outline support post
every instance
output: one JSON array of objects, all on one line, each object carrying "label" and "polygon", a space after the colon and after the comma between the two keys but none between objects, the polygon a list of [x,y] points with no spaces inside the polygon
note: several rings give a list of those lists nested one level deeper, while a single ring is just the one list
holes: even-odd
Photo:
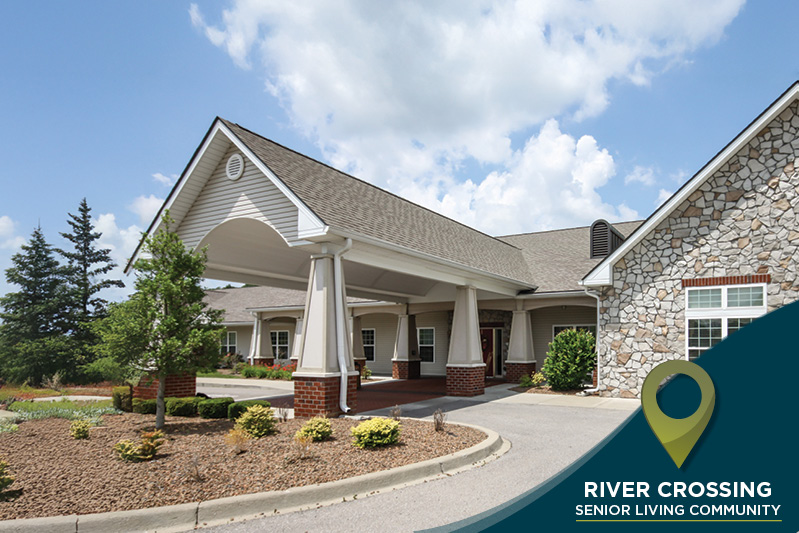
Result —
[{"label": "support post", "polygon": [[446,380],[447,394],[451,396],[476,396],[484,393],[485,381],[485,364],[482,359],[482,354],[479,331],[479,322],[476,292],[476,288],[471,286],[458,286],[456,290],[456,295],[446,374]]},{"label": "support post", "polygon": [[366,359],[364,351],[361,329],[361,316],[353,316],[351,320],[352,342],[353,359],[357,369],[359,369],[362,377],[366,364]]},{"label": "support post", "polygon": [[524,375],[530,376],[536,369],[536,363],[534,351],[532,329],[529,313],[523,309],[523,302],[517,301],[512,320],[511,327],[508,357],[505,363],[506,367],[506,377],[507,381],[518,383]]},{"label": "support post", "polygon": [[407,314],[402,314],[398,316],[398,322],[394,353],[392,360],[392,377],[395,379],[417,379],[421,377],[421,360],[418,351],[418,342],[416,329],[415,316]]}]

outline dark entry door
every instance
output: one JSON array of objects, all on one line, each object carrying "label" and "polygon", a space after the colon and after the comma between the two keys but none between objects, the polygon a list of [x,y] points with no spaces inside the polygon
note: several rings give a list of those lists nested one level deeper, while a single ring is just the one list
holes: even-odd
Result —
[{"label": "dark entry door", "polygon": [[495,353],[494,344],[495,346],[494,337],[495,337],[493,328],[482,328],[480,331],[483,362],[486,364],[485,368],[486,376],[494,376],[494,370],[495,362],[494,364]]}]

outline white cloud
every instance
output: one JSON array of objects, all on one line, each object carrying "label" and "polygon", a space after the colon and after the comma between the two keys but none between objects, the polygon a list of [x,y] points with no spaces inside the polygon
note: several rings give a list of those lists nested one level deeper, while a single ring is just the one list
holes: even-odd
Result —
[{"label": "white cloud", "polygon": [[136,248],[141,238],[143,230],[135,224],[127,227],[119,227],[114,213],[106,213],[94,218],[94,229],[102,234],[98,242],[98,247],[110,249],[110,256],[118,266],[106,275],[111,279],[121,279],[125,284],[126,288],[111,288],[103,291],[103,297],[110,300],[120,300],[133,292],[133,277],[126,277],[123,270]]},{"label": "white cloud", "polygon": [[151,194],[147,196],[140,196],[134,199],[133,203],[128,208],[129,210],[138,215],[140,222],[144,227],[148,227],[157,214],[164,201],[164,199]]},{"label": "white cloud", "polygon": [[[619,214],[623,211],[603,203],[596,189],[613,175],[611,157],[598,149],[592,137],[559,141],[574,146],[570,151],[555,143],[566,161],[544,158],[536,146],[550,139],[549,125],[528,139],[523,150],[513,150],[510,136],[528,132],[553,117],[566,116],[577,120],[599,114],[609,105],[608,81],[621,80],[645,86],[659,73],[697,48],[715,43],[743,5],[743,0],[656,0],[645,2],[564,0],[545,2],[499,2],[476,0],[445,3],[415,2],[377,3],[352,0],[265,3],[252,0],[237,0],[221,14],[221,22],[209,24],[193,3],[189,11],[192,22],[212,43],[224,49],[240,68],[263,68],[268,92],[282,103],[295,127],[316,141],[331,164],[391,190],[461,214],[455,218],[494,228],[500,218],[519,226],[531,203],[558,205],[560,212]],[[457,180],[458,171],[470,159],[499,168],[479,183]],[[529,158],[552,164],[554,176],[570,176],[567,186],[559,188],[538,169],[529,167]],[[547,186],[520,204],[513,195],[531,179]],[[562,220],[566,217],[544,209],[541,220]]]},{"label": "white cloud", "polygon": [[654,171],[651,167],[635,166],[632,172],[626,176],[624,180],[625,184],[637,182],[647,186],[651,186],[655,184],[655,176]]},{"label": "white cloud", "polygon": [[4,249],[15,250],[19,249],[21,245],[26,242],[25,238],[16,234],[17,223],[8,216],[4,215],[0,217],[0,248]]},{"label": "white cloud", "polygon": [[176,174],[165,175],[159,172],[152,174],[152,178],[157,182],[165,186],[171,186],[175,184],[179,176]]},{"label": "white cloud", "polygon": [[668,200],[674,193],[674,191],[670,191],[665,189],[660,189],[655,204],[658,207]]}]

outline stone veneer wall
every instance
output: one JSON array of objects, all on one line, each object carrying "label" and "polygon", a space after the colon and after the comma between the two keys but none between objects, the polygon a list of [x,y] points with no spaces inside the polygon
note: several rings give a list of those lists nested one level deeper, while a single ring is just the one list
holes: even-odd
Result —
[{"label": "stone veneer wall", "polygon": [[767,299],[769,311],[799,299],[799,284],[796,261],[799,256],[799,176],[794,168],[794,161],[799,150],[799,120],[797,104],[793,103],[722,167],[613,268],[613,285],[603,289],[601,295],[600,384],[605,396],[639,397],[643,379],[654,366],[667,359],[685,358],[685,318],[686,292],[681,283],[682,279],[768,274]]}]

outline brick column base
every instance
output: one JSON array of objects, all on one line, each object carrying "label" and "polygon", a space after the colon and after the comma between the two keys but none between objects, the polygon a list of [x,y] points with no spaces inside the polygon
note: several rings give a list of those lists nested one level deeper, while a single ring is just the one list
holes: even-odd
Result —
[{"label": "brick column base", "polygon": [[421,360],[392,360],[392,379],[419,379],[421,375]]},{"label": "brick column base", "polygon": [[354,358],[354,363],[356,363],[360,366],[356,366],[355,365],[356,371],[359,367],[360,369],[361,376],[365,377],[364,374],[364,370],[367,365],[367,360],[364,358],[360,359],[358,358]]},{"label": "brick column base", "polygon": [[595,368],[592,372],[592,380],[593,388],[597,388],[598,384],[598,375],[597,368]]},{"label": "brick column base", "polygon": [[469,367],[462,367],[446,366],[446,388],[448,396],[476,396],[484,393],[485,383],[485,366]]},{"label": "brick column base", "polygon": [[506,361],[505,365],[506,367],[506,373],[505,377],[507,382],[518,383],[524,375],[529,376],[536,371],[536,363],[534,362],[525,363],[509,362]]},{"label": "brick column base", "polygon": [[[339,404],[340,376],[322,377],[295,376],[293,379],[294,383],[294,417],[310,417],[317,416],[334,417],[342,414]],[[357,407],[357,375],[348,375],[347,406],[354,412]]]},{"label": "brick column base", "polygon": [[[188,397],[196,395],[196,375],[193,373],[180,375],[176,374],[167,375],[166,379],[165,398],[172,397]],[[155,376],[144,376],[140,380],[138,385],[134,386],[133,393],[133,398],[146,399],[156,399],[160,381]]]},{"label": "brick column base", "polygon": [[254,366],[273,366],[274,364],[274,358],[254,358],[253,362]]}]

